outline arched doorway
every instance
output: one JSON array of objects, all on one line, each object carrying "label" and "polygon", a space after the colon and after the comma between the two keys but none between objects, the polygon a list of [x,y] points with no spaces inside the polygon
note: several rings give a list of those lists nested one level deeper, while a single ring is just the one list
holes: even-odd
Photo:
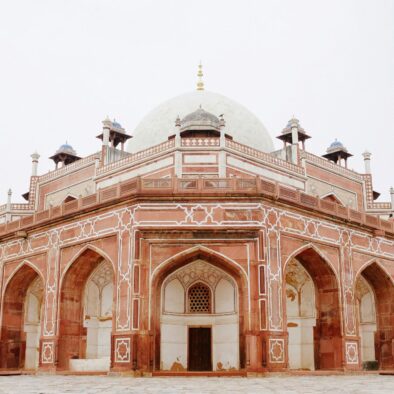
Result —
[{"label": "arched doorway", "polygon": [[338,282],[334,272],[328,263],[312,248],[308,248],[289,260],[285,268],[286,288],[285,292],[286,304],[287,327],[289,335],[288,345],[289,353],[289,368],[294,369],[305,369],[309,370],[320,369],[339,369],[342,365],[342,348],[341,325]]},{"label": "arched doorway", "polygon": [[73,371],[108,371],[110,367],[112,320],[113,314],[113,300],[114,274],[112,265],[99,254],[91,249],[86,249],[72,264],[65,274],[62,285],[60,297],[60,317],[58,369],[69,369]]},{"label": "arched doorway", "polygon": [[242,348],[243,350],[242,315],[242,309],[243,299],[238,281],[228,272],[209,262],[202,255],[186,262],[178,268],[166,273],[159,284],[157,296],[158,313],[156,331],[156,369],[175,371],[215,371],[236,370],[243,367]]},{"label": "arched doorway", "polygon": [[1,367],[9,369],[37,369],[39,365],[39,342],[41,330],[41,324],[43,293],[43,281],[40,275],[31,267],[25,264],[18,270],[8,283],[4,293],[3,302],[3,309],[1,339],[2,344],[1,349]]},{"label": "arched doorway", "polygon": [[394,365],[393,347],[394,343],[394,285],[387,273],[375,262],[363,268],[356,282],[356,296],[360,299],[359,304],[359,314],[360,332],[362,351],[362,361],[364,362],[376,360],[380,369],[392,369]]}]

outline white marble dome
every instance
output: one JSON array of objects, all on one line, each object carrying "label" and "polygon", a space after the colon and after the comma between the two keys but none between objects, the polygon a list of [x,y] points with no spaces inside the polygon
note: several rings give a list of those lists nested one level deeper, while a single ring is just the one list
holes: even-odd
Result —
[{"label": "white marble dome", "polygon": [[223,114],[226,124],[225,129],[225,133],[233,137],[234,140],[241,143],[265,152],[270,152],[274,150],[272,139],[264,126],[256,116],[240,104],[222,95],[204,90],[200,91],[196,90],[173,98],[163,103],[154,109],[144,117],[133,133],[133,137],[129,142],[127,148],[128,152],[136,152],[147,148],[165,141],[175,132],[175,121],[178,115],[181,119],[195,111],[201,106],[205,110],[217,116]]}]

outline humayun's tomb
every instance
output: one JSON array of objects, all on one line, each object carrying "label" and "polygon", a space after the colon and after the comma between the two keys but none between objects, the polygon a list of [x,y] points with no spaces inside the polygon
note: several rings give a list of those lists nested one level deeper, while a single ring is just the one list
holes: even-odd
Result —
[{"label": "humayun's tomb", "polygon": [[241,105],[223,96],[204,90],[201,65],[196,90],[169,100],[150,112],[130,134],[115,120],[105,119],[97,136],[98,151],[86,157],[80,157],[70,144],[62,145],[50,158],[55,163],[53,171],[40,175],[38,171],[39,154],[32,154],[32,171],[25,203],[13,203],[11,190],[5,204],[0,206],[0,371],[22,370],[52,373],[117,372],[160,375],[205,373],[236,374],[297,370],[309,371],[320,370],[357,371],[365,369],[394,370],[394,188],[389,202],[376,202],[379,193],[374,191],[369,152],[363,153],[365,168],[361,174],[349,169],[347,163],[351,154],[341,142],[335,140],[321,157],[305,149],[311,133],[301,127],[299,120],[292,118],[278,136],[284,147],[275,151],[271,137],[258,118]]}]

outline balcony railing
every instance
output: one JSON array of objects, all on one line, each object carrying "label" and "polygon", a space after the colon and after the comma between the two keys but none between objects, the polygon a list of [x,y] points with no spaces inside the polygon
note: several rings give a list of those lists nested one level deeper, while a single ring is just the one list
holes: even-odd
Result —
[{"label": "balcony railing", "polygon": [[96,193],[38,212],[31,216],[27,216],[15,221],[0,225],[0,237],[33,227],[62,217],[93,210],[101,205],[107,205],[112,202],[127,200],[131,198],[150,196],[186,197],[190,195],[218,197],[235,196],[263,197],[279,201],[311,211],[327,214],[334,218],[346,221],[357,225],[361,225],[373,230],[377,236],[387,233],[394,234],[394,222],[383,220],[377,217],[304,193],[258,177],[252,178],[197,178],[189,179],[173,177],[154,179],[137,177],[100,190]]}]

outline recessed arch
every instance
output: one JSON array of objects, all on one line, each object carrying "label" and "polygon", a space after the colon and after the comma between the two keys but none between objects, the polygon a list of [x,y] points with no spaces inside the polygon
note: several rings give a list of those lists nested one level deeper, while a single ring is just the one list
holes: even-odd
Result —
[{"label": "recessed arch", "polygon": [[[193,247],[183,253],[179,253],[173,258],[167,259],[165,264],[160,264],[160,269],[156,269],[151,276],[150,287],[151,291],[150,302],[150,309],[151,326],[154,333],[154,357],[153,366],[155,370],[160,370],[162,365],[168,370],[174,361],[179,367],[179,362],[174,359],[170,362],[168,358],[164,360],[161,355],[163,345],[161,340],[162,336],[168,338],[168,327],[162,327],[163,320],[161,314],[163,310],[162,297],[164,293],[163,285],[170,282],[177,273],[198,262],[208,265],[226,277],[231,278],[233,285],[232,297],[237,304],[231,311],[219,312],[224,320],[223,326],[212,324],[212,346],[216,346],[215,336],[220,335],[221,330],[225,330],[226,324],[232,324],[230,331],[235,338],[231,345],[236,347],[231,353],[235,360],[228,360],[223,368],[244,368],[246,356],[245,339],[249,310],[248,287],[248,281],[244,270],[234,261],[230,262],[219,253],[212,253],[211,249],[202,247]],[[182,286],[186,301],[186,291],[199,280],[191,280],[187,286]],[[215,319],[216,315],[202,314],[201,318],[205,319],[205,326],[208,320]],[[215,284],[209,281],[209,285],[212,290],[212,300],[215,304]],[[193,319],[192,315],[182,317],[178,314],[174,317],[178,319]],[[222,368],[216,365],[214,351],[212,369]],[[188,361],[181,357],[184,368],[188,368]],[[165,316],[166,320],[171,319],[173,316]],[[182,342],[183,350],[187,342]],[[197,313],[194,318],[200,319]],[[187,338],[185,332],[182,337]],[[196,324],[201,327],[201,322]],[[169,348],[164,348],[167,353]],[[188,309],[185,304],[185,311]],[[190,326],[186,325],[185,329]]]},{"label": "recessed arch", "polygon": [[[62,370],[84,368],[89,365],[88,361],[93,357],[89,356],[94,353],[89,346],[89,339],[90,316],[85,316],[86,302],[86,293],[89,289],[94,290],[93,286],[88,288],[89,281],[95,271],[103,264],[107,265],[112,273],[112,288],[114,288],[115,271],[112,261],[99,249],[91,245],[87,245],[76,253],[64,269],[59,287],[59,306],[58,311],[59,317],[58,336],[59,334],[58,368]],[[112,303],[112,311],[110,318],[109,333],[107,326],[106,331],[110,339],[114,307],[114,292],[112,292],[112,300],[110,300],[110,306]],[[98,370],[94,368],[107,368],[105,359],[102,364],[95,362],[92,370]],[[90,294],[100,297],[100,292],[96,291]]]},{"label": "recessed arch", "polygon": [[106,253],[101,249],[92,244],[88,244],[83,247],[72,257],[63,270],[61,277],[59,281],[59,290],[62,286],[62,283],[67,272],[77,259],[79,259],[85,252],[90,250],[91,251],[96,253],[111,264],[114,271],[115,273],[116,271],[116,267],[114,263],[107,253]]},{"label": "recessed arch", "polygon": [[14,269],[7,279],[4,285],[3,290],[3,295],[10,281],[11,281],[13,277],[24,265],[28,266],[34,270],[44,283],[45,283],[45,279],[43,273],[39,270],[37,266],[36,266],[32,263],[29,260],[25,259]]},{"label": "recessed arch", "polygon": [[[342,324],[340,302],[340,282],[332,264],[316,246],[312,244],[308,244],[299,248],[290,255],[286,261],[283,268],[284,276],[286,276],[286,271],[290,261],[295,260],[300,264],[312,280],[314,289],[315,299],[316,317],[313,329],[308,337],[313,336],[313,357],[315,369],[340,369],[342,366]],[[283,290],[283,298],[286,299],[286,289],[284,285]]]},{"label": "recessed arch", "polygon": [[214,265],[218,264],[219,268],[222,266],[226,267],[226,270],[231,269],[231,271],[235,271],[238,276],[241,272],[244,281],[248,282],[248,276],[245,270],[241,265],[231,258],[211,249],[201,245],[198,245],[178,253],[162,262],[152,271],[151,278],[152,283],[158,279],[156,279],[160,274],[160,273],[167,270],[169,266],[174,270],[185,263],[183,262],[190,261],[199,257],[204,259],[212,260],[213,257],[216,262]]},{"label": "recessed arch", "polygon": [[353,286],[355,287],[357,278],[361,275],[362,271],[363,271],[369,266],[375,264],[377,264],[382,271],[387,275],[388,279],[390,279],[391,282],[394,286],[394,278],[380,262],[379,264],[379,260],[375,258],[371,258],[371,259],[364,263],[356,272],[354,278],[355,278]]},{"label": "recessed arch", "polygon": [[[10,369],[24,369],[25,367],[34,369],[38,367],[38,343],[40,336],[41,329],[42,303],[45,283],[42,274],[33,264],[28,261],[23,261],[7,280],[2,297],[2,315],[1,338],[2,345],[0,351],[0,367]],[[29,305],[26,301],[27,294],[30,287],[35,281],[39,281],[38,289],[40,301],[35,304],[37,321],[35,321],[34,330],[27,330],[26,323],[27,309]],[[32,355],[29,348],[33,348],[33,354]]]},{"label": "recessed arch", "polygon": [[373,290],[376,318],[376,331],[374,336],[375,358],[378,363],[380,369],[392,369],[394,366],[394,357],[392,349],[392,345],[394,340],[394,323],[393,319],[394,311],[394,285],[392,276],[387,271],[376,259],[371,259],[361,266],[355,276],[355,286],[360,277],[364,278]]},{"label": "recessed arch", "polygon": [[283,266],[283,271],[285,270],[286,266],[291,260],[305,251],[310,249],[314,251],[322,259],[329,265],[336,278],[337,282],[338,280],[338,284],[340,283],[340,279],[338,275],[337,271],[335,267],[329,258],[325,254],[325,253],[320,250],[314,243],[308,243],[293,251],[287,258]]}]

